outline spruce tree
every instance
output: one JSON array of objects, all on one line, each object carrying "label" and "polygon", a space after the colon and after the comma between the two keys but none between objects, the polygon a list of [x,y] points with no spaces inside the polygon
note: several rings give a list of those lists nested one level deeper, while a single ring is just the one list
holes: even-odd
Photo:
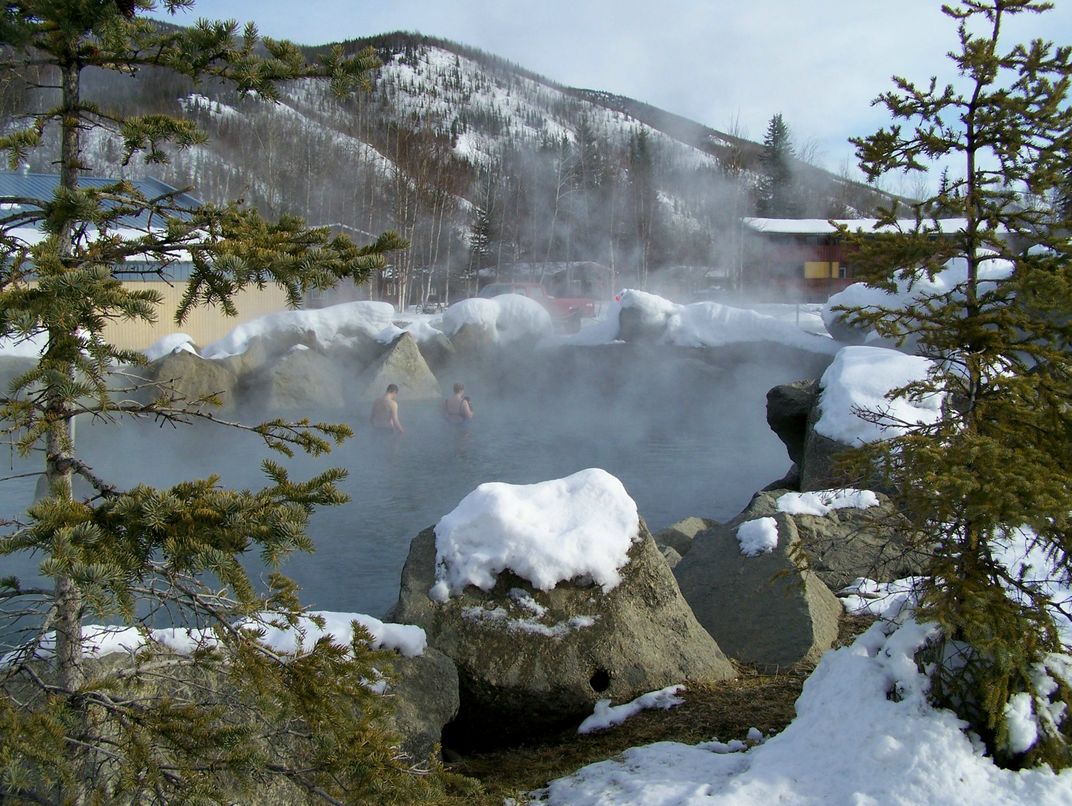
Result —
[{"label": "spruce tree", "polygon": [[760,160],[760,177],[757,189],[756,209],[759,216],[772,217],[791,217],[799,214],[799,201],[793,169],[794,151],[789,128],[780,113],[771,118],[764,138],[763,151]]},{"label": "spruce tree", "polygon": [[[113,319],[154,319],[160,299],[152,290],[131,290],[118,282],[128,258],[151,255],[165,278],[174,260],[192,260],[193,270],[178,318],[199,304],[234,312],[233,296],[244,288],[277,283],[295,305],[308,289],[327,287],[343,277],[363,281],[401,241],[389,233],[364,247],[288,216],[272,223],[238,204],[177,210],[174,197],[146,198],[126,181],[103,187],[82,186],[82,137],[104,127],[122,136],[128,160],[166,161],[169,149],[195,144],[203,137],[190,122],[157,114],[121,118],[84,97],[80,78],[89,68],[133,73],[149,66],[201,80],[223,81],[271,100],[279,80],[321,77],[341,93],[369,83],[370,52],[347,58],[337,49],[310,66],[293,44],[260,38],[251,24],[240,35],[235,23],[198,22],[193,28],[162,28],[142,15],[160,5],[173,12],[191,1],[30,0],[6,3],[0,15],[5,71],[17,75],[33,64],[54,88],[52,106],[35,114],[27,127],[0,137],[13,168],[51,125],[60,130],[59,187],[52,198],[22,199],[0,219],[0,338],[46,338],[41,361],[15,381],[0,405],[6,435],[25,452],[42,450],[50,493],[0,540],[0,556],[34,551],[52,587],[29,589],[13,578],[0,583],[0,606],[25,629],[0,666],[0,800],[6,803],[143,803],[320,800],[328,802],[418,802],[429,793],[429,780],[415,775],[382,725],[383,699],[368,686],[388,660],[370,649],[360,628],[348,648],[321,641],[301,656],[280,655],[257,640],[269,624],[299,626],[302,610],[294,583],[273,572],[266,591],[251,579],[241,560],[258,556],[271,570],[290,552],[312,548],[304,529],[314,507],[342,502],[337,469],[297,482],[277,463],[265,462],[266,488],[225,490],[214,476],[163,488],[116,489],[78,456],[71,429],[76,413],[109,420],[131,417],[176,424],[215,419],[211,399],[185,400],[172,389],[143,403],[113,366],[144,364],[145,356],[110,345],[103,330]],[[322,453],[349,434],[347,426],[278,420],[247,428],[276,450]],[[135,627],[147,646],[135,656],[116,662],[83,656],[83,626],[94,622]],[[165,612],[174,627],[194,628],[195,652],[176,652],[157,639],[146,616]],[[157,224],[134,237],[119,237],[119,217],[143,214]],[[94,496],[83,501],[71,491],[75,474],[92,484]],[[20,240],[17,228],[30,226],[44,231],[38,244]]]},{"label": "spruce tree", "polygon": [[[913,226],[898,225],[897,206],[881,211],[881,232],[855,236],[843,229],[866,281],[881,288],[915,288],[915,300],[907,308],[891,305],[846,310],[849,319],[934,360],[928,378],[892,392],[891,397],[944,396],[943,417],[930,427],[901,423],[905,433],[862,452],[868,472],[880,468],[912,523],[918,544],[931,557],[917,618],[937,624],[941,636],[925,655],[932,672],[931,698],[965,718],[1000,763],[1013,766],[1047,763],[1058,768],[1070,765],[1072,678],[1056,620],[1068,617],[1047,597],[1047,582],[1068,583],[1072,575],[1072,278],[1069,210],[1030,201],[1055,197],[1068,173],[1072,151],[1072,110],[1069,103],[1072,49],[1039,40],[1007,47],[1002,40],[1003,27],[1014,15],[1043,13],[1053,6],[1034,0],[974,0],[942,8],[958,27],[959,48],[950,54],[958,77],[946,86],[934,78],[920,85],[895,76],[895,88],[878,99],[896,122],[871,136],[853,140],[863,169],[871,180],[890,171],[925,171],[934,161],[951,166],[936,195],[913,205]],[[1049,576],[1008,568],[1002,549],[1018,529],[1050,567]],[[943,270],[958,281],[947,293],[926,292],[921,284]],[[869,413],[877,421],[889,420],[881,411]]]}]

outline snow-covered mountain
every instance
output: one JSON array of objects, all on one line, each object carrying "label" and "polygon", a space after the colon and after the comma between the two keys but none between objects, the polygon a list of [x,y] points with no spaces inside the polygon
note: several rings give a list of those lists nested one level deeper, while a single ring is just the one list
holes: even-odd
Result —
[{"label": "snow-covered mountain", "polygon": [[[405,303],[463,286],[473,289],[478,269],[502,273],[517,264],[594,260],[642,283],[673,267],[719,267],[733,251],[739,218],[753,213],[763,147],[629,99],[597,91],[566,88],[498,58],[448,41],[397,33],[343,44],[349,51],[372,46],[383,62],[372,93],[337,99],[325,82],[295,81],[283,86],[277,103],[240,95],[223,85],[197,85],[152,70],[134,78],[100,73],[87,77],[83,87],[96,102],[123,112],[168,112],[194,118],[209,136],[207,143],[176,154],[170,166],[122,165],[118,139],[100,131],[87,134],[87,160],[97,173],[115,176],[152,174],[212,201],[241,198],[269,212],[295,212],[314,224],[332,225],[361,239],[392,228],[412,242],[386,278],[397,301]],[[799,162],[801,215],[846,217],[872,210],[879,197],[871,190]],[[49,170],[50,154],[42,153],[34,170]]]}]

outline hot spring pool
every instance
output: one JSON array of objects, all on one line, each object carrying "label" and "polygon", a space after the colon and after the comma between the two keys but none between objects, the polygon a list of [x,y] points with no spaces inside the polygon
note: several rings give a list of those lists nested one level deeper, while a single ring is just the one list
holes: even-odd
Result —
[{"label": "hot spring pool", "polygon": [[[714,366],[686,358],[680,367],[673,360],[646,365],[629,361],[596,373],[571,368],[535,371],[520,366],[507,373],[464,378],[477,415],[464,439],[440,417],[439,403],[398,400],[405,434],[396,439],[379,437],[367,427],[368,402],[354,402],[353,412],[310,415],[313,419],[350,422],[357,435],[327,457],[286,459],[268,451],[253,436],[207,425],[175,429],[152,424],[96,425],[81,419],[77,427],[78,448],[103,477],[123,487],[143,482],[164,485],[217,472],[229,486],[262,486],[261,460],[269,456],[283,464],[299,479],[331,466],[345,467],[351,475],[341,484],[352,501],[314,514],[310,531],[316,544],[316,553],[291,557],[282,569],[301,584],[305,603],[314,608],[381,615],[396,601],[401,571],[411,538],[455,507],[460,499],[482,482],[530,483],[562,477],[588,467],[601,467],[621,479],[653,532],[689,515],[727,520],[738,513],[756,490],[784,474],[790,465],[784,448],[765,423],[765,394],[772,385],[815,375],[794,353],[769,360]],[[0,483],[0,515],[13,518],[31,502],[35,480],[23,478]],[[0,573],[33,576],[36,558],[6,557]],[[36,469],[30,460],[9,457],[9,475]]]}]

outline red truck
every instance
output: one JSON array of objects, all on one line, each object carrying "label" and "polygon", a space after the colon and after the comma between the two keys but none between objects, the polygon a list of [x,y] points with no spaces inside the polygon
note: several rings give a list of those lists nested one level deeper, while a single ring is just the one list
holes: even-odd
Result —
[{"label": "red truck", "polygon": [[582,318],[593,318],[596,314],[596,301],[588,298],[575,298],[553,297],[548,294],[540,283],[534,282],[506,281],[508,282],[493,282],[479,291],[479,298],[490,298],[509,293],[523,295],[540,303],[550,314],[556,329],[574,332],[580,327]]}]

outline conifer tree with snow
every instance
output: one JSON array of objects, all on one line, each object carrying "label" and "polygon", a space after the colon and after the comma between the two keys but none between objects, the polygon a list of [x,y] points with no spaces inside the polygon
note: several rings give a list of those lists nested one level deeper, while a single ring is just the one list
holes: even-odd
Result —
[{"label": "conifer tree with snow", "polygon": [[758,215],[766,217],[792,217],[799,213],[799,196],[794,177],[793,167],[794,151],[789,127],[779,113],[772,116],[765,133],[759,169],[760,176],[757,188],[756,207]]},{"label": "conifer tree with snow", "polygon": [[[897,225],[897,208],[881,211],[885,232],[845,237],[867,282],[883,289],[913,290],[911,304],[847,309],[845,317],[933,360],[927,378],[890,392],[891,399],[941,395],[943,416],[934,424],[895,423],[880,410],[863,415],[902,428],[903,434],[863,450],[864,467],[881,470],[913,526],[918,546],[930,553],[928,576],[916,617],[938,625],[939,637],[920,659],[931,665],[931,699],[956,711],[984,740],[997,762],[1013,767],[1047,763],[1058,769],[1072,765],[1072,658],[1058,625],[1069,617],[1067,603],[1052,603],[1047,590],[1051,583],[1067,585],[1072,577],[1072,274],[1069,210],[1029,201],[1056,197],[1072,161],[1072,48],[1039,40],[1009,46],[1004,28],[1018,15],[1046,13],[1053,4],[1031,0],[970,0],[942,8],[958,29],[959,47],[950,54],[958,75],[947,85],[934,78],[921,84],[895,76],[895,88],[878,98],[895,122],[870,136],[853,140],[862,168],[872,180],[890,171],[924,171],[935,162],[950,166],[936,195],[914,205],[914,226]],[[1025,538],[1034,558],[1028,565],[1008,561],[1008,549],[1016,536]],[[927,285],[942,270],[944,283]]]},{"label": "conifer tree with snow", "polygon": [[[9,200],[0,222],[0,338],[44,338],[43,357],[0,398],[4,434],[21,450],[41,455],[49,492],[0,538],[0,558],[19,552],[34,552],[47,585],[32,588],[11,577],[0,581],[0,638],[6,645],[0,665],[0,800],[5,803],[340,802],[417,802],[438,798],[436,778],[416,775],[383,725],[384,701],[369,685],[390,663],[358,627],[348,647],[321,640],[300,655],[274,651],[259,639],[268,628],[306,625],[295,584],[273,570],[288,553],[312,548],[304,529],[313,508],[345,500],[337,485],[344,472],[330,469],[306,481],[293,480],[278,463],[265,462],[266,486],[259,490],[225,490],[214,475],[161,490],[144,485],[122,490],[100,478],[79,456],[72,429],[76,414],[106,420],[141,417],[178,425],[218,419],[211,397],[185,400],[174,389],[157,388],[151,403],[131,389],[129,367],[146,359],[107,342],[104,327],[113,320],[154,319],[160,298],[153,290],[132,290],[120,283],[128,259],[150,255],[165,278],[174,260],[192,260],[193,270],[178,316],[201,304],[234,312],[233,296],[246,287],[278,283],[296,305],[305,291],[349,278],[361,281],[401,242],[389,233],[363,247],[290,217],[272,222],[237,204],[178,210],[175,197],[146,198],[125,181],[99,188],[81,184],[83,137],[107,129],[122,138],[128,159],[165,162],[169,150],[197,143],[203,136],[188,121],[154,114],[122,119],[85,96],[81,81],[86,70],[135,71],[149,67],[233,86],[272,99],[279,80],[321,77],[341,93],[367,84],[375,61],[368,52],[347,58],[338,49],[311,66],[290,43],[259,37],[253,25],[201,22],[190,28],[162,28],[143,15],[160,6],[172,12],[193,5],[189,0],[27,0],[5,4],[0,17],[5,72],[19,76],[31,64],[53,89],[51,105],[34,113],[27,126],[0,138],[14,168],[51,126],[60,129],[59,187],[51,198]],[[274,449],[322,454],[349,434],[347,426],[278,420],[246,428]],[[135,654],[94,658],[85,652],[90,623],[129,627],[144,647]],[[146,214],[154,224],[133,236],[118,232],[120,217]],[[271,572],[266,590],[247,572],[250,557]],[[150,627],[174,627],[171,636],[197,648],[181,651]],[[89,498],[74,495],[75,475],[93,487]],[[39,242],[19,237],[27,226],[44,232]]]}]

